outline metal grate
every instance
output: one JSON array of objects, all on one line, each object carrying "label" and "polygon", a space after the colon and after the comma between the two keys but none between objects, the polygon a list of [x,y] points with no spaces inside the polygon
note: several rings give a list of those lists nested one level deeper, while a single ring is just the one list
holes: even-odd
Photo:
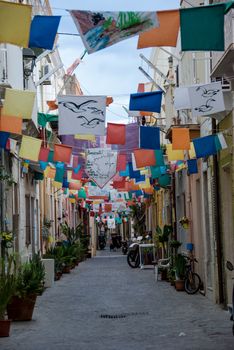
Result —
[{"label": "metal grate", "polygon": [[100,318],[111,319],[120,319],[125,318],[131,316],[138,316],[147,315],[150,313],[146,312],[132,312],[134,313],[129,313],[113,314],[102,314],[101,313]]}]

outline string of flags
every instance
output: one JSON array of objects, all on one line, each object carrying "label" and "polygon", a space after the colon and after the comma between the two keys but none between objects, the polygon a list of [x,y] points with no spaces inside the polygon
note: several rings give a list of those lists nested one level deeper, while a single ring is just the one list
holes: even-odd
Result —
[{"label": "string of flags", "polygon": [[[171,186],[171,173],[186,169],[189,176],[198,173],[199,159],[214,155],[228,147],[224,134],[219,133],[191,139],[190,129],[186,127],[172,127],[172,143],[163,147],[160,137],[160,128],[156,126],[140,126],[136,123],[126,124],[106,123],[106,107],[113,102],[112,97],[102,96],[58,96],[57,101],[47,101],[49,113],[38,113],[38,123],[41,128],[46,128],[48,122],[58,122],[58,130],[62,143],[50,143],[45,139],[36,138],[22,134],[23,122],[31,120],[36,100],[35,92],[25,90],[7,89],[0,117],[0,147],[19,156],[22,160],[22,173],[28,173],[31,163],[38,165],[40,171],[35,171],[34,178],[38,182],[46,178],[51,179],[55,188],[62,189],[72,203],[77,201],[92,204],[92,211],[98,213],[125,212],[137,200],[148,200],[155,190]],[[138,49],[156,46],[176,46],[180,29],[182,51],[220,51],[224,49],[224,16],[234,5],[234,1],[228,3],[165,11],[151,12],[98,12],[71,10],[69,12],[75,23],[88,54],[96,52],[135,35],[139,36]],[[0,1],[0,20],[1,26],[0,43],[10,43],[21,47],[40,48],[52,50],[60,22],[62,16],[32,16],[32,6]],[[174,106],[176,110],[191,110],[193,117],[204,116],[215,117],[217,113],[224,111],[226,107],[220,81],[208,84],[200,84],[176,88],[174,94]],[[131,93],[129,103],[129,114],[133,112],[140,116],[160,114],[163,91],[146,92],[140,87],[137,93]],[[82,61],[78,58],[67,72],[69,76]],[[118,217],[108,219],[111,228],[122,219]],[[14,140],[10,134],[23,135],[20,143]]]}]

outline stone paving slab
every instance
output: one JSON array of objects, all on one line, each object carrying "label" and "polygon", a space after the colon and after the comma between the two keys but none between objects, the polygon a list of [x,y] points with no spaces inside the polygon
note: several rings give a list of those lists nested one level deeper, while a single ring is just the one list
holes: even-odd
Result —
[{"label": "stone paving slab", "polygon": [[[44,294],[38,298],[32,322],[14,322],[12,325],[10,338],[0,338],[0,350],[7,350],[163,350],[169,350],[179,348],[186,350],[234,350],[234,338],[231,333],[231,324],[228,313],[212,303],[205,297],[199,294],[191,296],[183,292],[178,292],[166,282],[154,280],[153,270],[132,269],[127,265],[126,256],[122,256],[120,252],[110,253],[104,250],[97,258],[89,259],[82,263],[68,275],[63,275],[62,279],[56,282],[54,287],[46,290]],[[117,318],[100,317],[104,315]]]}]

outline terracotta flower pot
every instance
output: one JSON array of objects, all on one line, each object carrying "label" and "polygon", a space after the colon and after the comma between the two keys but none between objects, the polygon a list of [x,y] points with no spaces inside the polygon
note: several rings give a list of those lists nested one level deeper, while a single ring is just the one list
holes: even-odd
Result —
[{"label": "terracotta flower pot", "polygon": [[9,337],[10,330],[11,320],[0,320],[0,337]]},{"label": "terracotta flower pot", "polygon": [[184,280],[175,280],[175,287],[177,291],[184,291],[185,290],[184,285]]},{"label": "terracotta flower pot", "polygon": [[62,272],[66,274],[69,273],[70,273],[71,268],[69,267],[71,266],[65,266],[64,268],[63,266],[63,271]]},{"label": "terracotta flower pot", "polygon": [[16,296],[12,297],[11,301],[7,306],[7,310],[8,318],[14,321],[28,321],[32,319],[32,317],[36,300],[37,296],[37,295],[33,294],[35,295],[31,295],[24,298],[20,298]]}]

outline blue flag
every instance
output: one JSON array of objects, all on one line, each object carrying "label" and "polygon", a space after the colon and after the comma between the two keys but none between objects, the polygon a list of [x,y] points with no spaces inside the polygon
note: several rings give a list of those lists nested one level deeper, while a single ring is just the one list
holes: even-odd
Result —
[{"label": "blue flag", "polygon": [[[160,150],[160,131],[159,127],[151,127],[141,126],[140,129],[140,148],[147,149]],[[156,164],[157,166],[157,161]]]},{"label": "blue flag", "polygon": [[31,24],[30,35],[29,43],[29,47],[33,47],[46,49],[51,50],[53,49],[55,39],[61,16],[40,16],[36,15],[33,19]]},{"label": "blue flag", "polygon": [[136,111],[144,111],[155,112],[160,113],[161,109],[162,91],[156,91],[152,92],[138,93],[132,94],[130,95],[130,99],[129,110]]},{"label": "blue flag", "polygon": [[198,173],[197,160],[195,159],[189,159],[191,160],[187,160],[188,170],[189,176],[190,174],[194,174]]},{"label": "blue flag", "polygon": [[204,137],[193,139],[193,142],[196,154],[196,158],[201,158],[216,154],[217,152],[216,144],[215,139],[215,135],[210,135]]},{"label": "blue flag", "polygon": [[4,148],[5,150],[7,142],[7,141],[10,135],[10,133],[6,132],[2,132],[1,130],[0,135],[0,148]]}]

